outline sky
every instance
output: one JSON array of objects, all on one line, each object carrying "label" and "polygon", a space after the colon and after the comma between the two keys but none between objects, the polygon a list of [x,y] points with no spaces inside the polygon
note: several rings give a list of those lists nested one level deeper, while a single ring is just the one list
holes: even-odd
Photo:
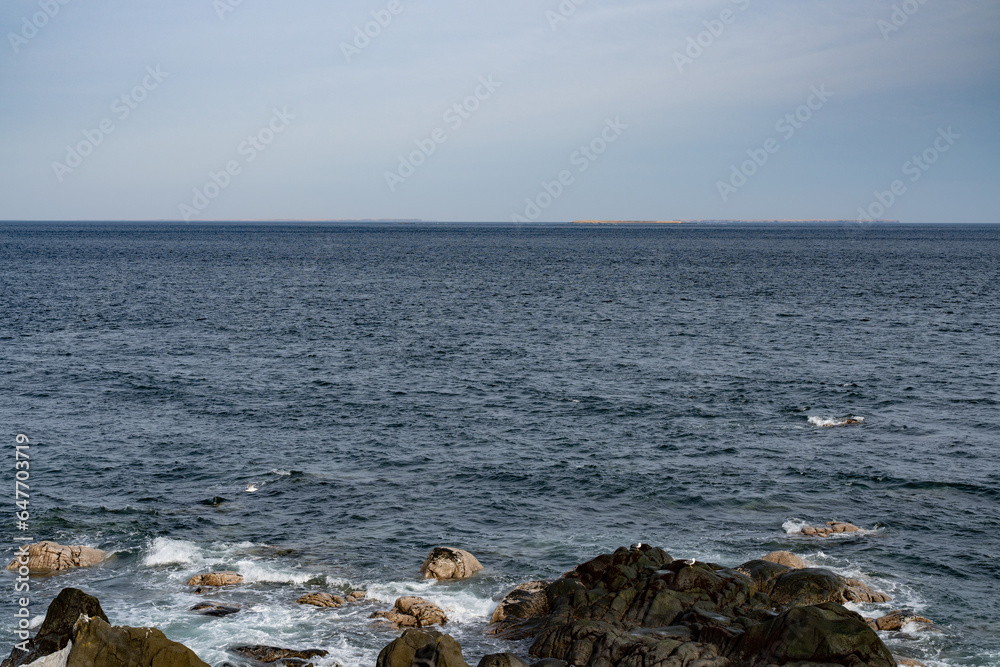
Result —
[{"label": "sky", "polygon": [[992,0],[342,0],[4,0],[0,7],[0,147],[0,220],[418,219],[448,221],[505,221],[765,219],[896,219],[906,222],[1000,222],[1000,38],[1000,3]]}]

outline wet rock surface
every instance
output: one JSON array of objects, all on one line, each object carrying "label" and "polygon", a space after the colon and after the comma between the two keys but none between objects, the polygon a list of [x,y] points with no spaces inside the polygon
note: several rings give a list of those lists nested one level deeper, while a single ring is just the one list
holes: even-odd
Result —
[{"label": "wet rock surface", "polygon": [[416,597],[401,597],[395,601],[394,608],[388,611],[379,611],[372,614],[370,618],[377,618],[382,619],[397,628],[421,628],[429,626],[445,624],[448,620],[443,610],[436,605],[422,598]]},{"label": "wet rock surface", "polygon": [[467,551],[451,547],[439,547],[432,550],[421,566],[420,573],[426,578],[433,578],[439,580],[462,579],[470,577],[484,568],[477,559]]}]

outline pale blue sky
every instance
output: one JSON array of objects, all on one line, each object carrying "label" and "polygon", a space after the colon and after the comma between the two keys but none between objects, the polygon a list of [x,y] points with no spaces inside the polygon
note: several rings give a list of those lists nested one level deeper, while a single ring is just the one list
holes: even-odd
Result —
[{"label": "pale blue sky", "polygon": [[[785,0],[584,0],[562,19],[559,0],[399,0],[394,16],[384,1],[244,0],[220,18],[218,7],[237,0],[4,0],[0,8],[4,42],[0,47],[0,219],[245,219],[415,218],[456,221],[614,219],[857,218],[861,208],[879,213],[876,192],[898,191],[882,217],[916,222],[999,222],[1000,3],[995,0]],[[343,48],[381,10],[385,25],[366,47],[346,56]],[[399,164],[419,142],[435,150],[412,170]],[[87,150],[102,123],[114,130],[75,163],[66,146]],[[935,164],[907,163],[926,151]],[[804,122],[777,124],[797,110]],[[445,113],[465,100],[472,111]],[[122,102],[145,79],[147,89]],[[576,152],[590,143],[601,155]],[[813,88],[833,94],[810,99]],[[744,164],[754,154],[764,165]]]}]

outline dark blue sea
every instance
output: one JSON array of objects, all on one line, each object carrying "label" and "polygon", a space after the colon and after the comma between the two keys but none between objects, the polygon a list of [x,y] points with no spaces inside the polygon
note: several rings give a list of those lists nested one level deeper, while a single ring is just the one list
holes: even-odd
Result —
[{"label": "dark blue sea", "polygon": [[[1000,226],[697,225],[643,226],[28,224],[0,224],[0,415],[9,509],[3,549],[12,556],[18,536],[99,547],[113,555],[100,567],[32,580],[32,613],[36,627],[58,590],[75,585],[97,595],[114,624],[157,626],[215,666],[234,659],[225,649],[248,643],[329,650],[319,665],[372,666],[380,648],[396,637],[367,618],[407,592],[444,606],[468,662],[511,646],[483,633],[496,599],[518,582],[556,576],[589,558],[641,540],[672,553],[733,566],[776,549],[792,550],[817,565],[864,579],[895,598],[889,604],[854,607],[869,616],[907,608],[936,622],[882,635],[894,652],[932,665],[1000,665]],[[199,598],[184,585],[189,576],[212,569],[237,569],[247,583],[212,598],[245,605],[239,615],[211,619],[187,611]],[[487,568],[471,581],[440,584],[421,581],[417,571],[430,548],[453,545],[472,551]],[[31,439],[30,517],[27,533],[14,526],[14,438],[21,432]],[[294,604],[307,591],[368,590],[371,602],[331,611]],[[832,520],[850,521],[865,529],[846,538],[810,539],[799,528]],[[0,597],[0,639],[13,645],[15,596],[9,572]],[[864,423],[836,427],[849,416]]]}]

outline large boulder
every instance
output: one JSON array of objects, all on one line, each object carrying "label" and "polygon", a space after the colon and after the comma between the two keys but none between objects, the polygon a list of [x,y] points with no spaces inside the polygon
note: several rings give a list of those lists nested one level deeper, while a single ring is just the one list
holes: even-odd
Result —
[{"label": "large boulder", "polygon": [[217,587],[235,585],[243,583],[243,577],[237,573],[232,571],[220,571],[202,574],[191,577],[186,584],[189,586],[198,586]]},{"label": "large boulder", "polygon": [[763,556],[761,560],[779,564],[794,569],[804,569],[808,567],[804,559],[797,555],[787,551],[775,551]]},{"label": "large boulder", "polygon": [[369,617],[384,619],[397,628],[421,628],[433,625],[441,625],[447,623],[448,619],[443,610],[436,605],[420,597],[401,597],[396,600],[393,609],[389,611],[379,611],[374,613]]},{"label": "large boulder", "polygon": [[61,545],[51,541],[42,541],[20,549],[17,557],[9,563],[6,570],[17,570],[26,565],[31,573],[44,573],[97,565],[105,558],[106,552],[90,547]]},{"label": "large boulder", "polygon": [[850,533],[855,533],[860,531],[859,527],[849,523],[836,521],[832,521],[823,526],[806,526],[801,529],[801,534],[813,537],[829,537],[835,534]]},{"label": "large boulder", "polygon": [[160,630],[153,628],[113,627],[105,619],[82,616],[78,621],[74,629],[71,649],[66,667],[210,667],[193,652],[182,644],[169,640]]},{"label": "large boulder", "polygon": [[[515,638],[534,637],[529,653],[537,659],[591,667],[759,667],[803,662],[860,667],[868,656],[876,667],[888,652],[877,635],[858,616],[839,606],[849,585],[846,580],[827,570],[799,569],[764,560],[752,561],[734,569],[694,560],[675,560],[662,550],[641,544],[590,560],[547,585],[534,582],[497,609],[495,627],[518,621],[515,612],[530,620]],[[805,638],[794,638],[799,629],[805,632]],[[850,656],[862,656],[861,662],[851,662]],[[537,593],[544,586],[545,602]],[[805,658],[783,658],[801,653]]]},{"label": "large boulder", "polygon": [[552,580],[540,580],[519,585],[507,593],[499,603],[492,615],[490,621],[492,625],[490,632],[494,634],[500,634],[510,639],[515,639],[515,635],[528,636],[527,630],[533,622],[545,616],[550,610],[548,598],[546,591]]},{"label": "large boulder", "polygon": [[[427,665],[434,667],[470,667],[463,659],[461,645],[451,636],[437,631],[409,629],[401,636],[383,648],[377,659],[376,667],[410,667],[414,664],[422,666]],[[416,659],[424,662],[413,663]]]},{"label": "large boulder", "polygon": [[426,578],[433,578],[439,580],[462,579],[470,577],[477,572],[484,569],[477,559],[470,553],[460,549],[449,547],[439,547],[432,550],[421,566],[420,573]]},{"label": "large boulder", "polygon": [[795,606],[786,610],[770,622],[758,624],[748,629],[739,640],[732,654],[749,666],[806,662],[849,667],[895,667],[893,656],[875,633],[859,615],[834,602],[811,606]]},{"label": "large boulder", "polygon": [[350,603],[363,601],[366,597],[366,593],[361,591],[354,591],[345,596],[341,596],[323,592],[311,593],[304,595],[297,599],[296,603],[326,608],[338,608]]},{"label": "large boulder", "polygon": [[72,637],[74,626],[81,615],[102,619],[107,622],[108,618],[102,609],[98,599],[76,588],[67,588],[62,590],[50,604],[43,622],[33,639],[28,640],[27,651],[22,651],[15,647],[8,658],[2,662],[2,667],[18,667],[32,663],[44,657],[58,652],[66,648]]}]

